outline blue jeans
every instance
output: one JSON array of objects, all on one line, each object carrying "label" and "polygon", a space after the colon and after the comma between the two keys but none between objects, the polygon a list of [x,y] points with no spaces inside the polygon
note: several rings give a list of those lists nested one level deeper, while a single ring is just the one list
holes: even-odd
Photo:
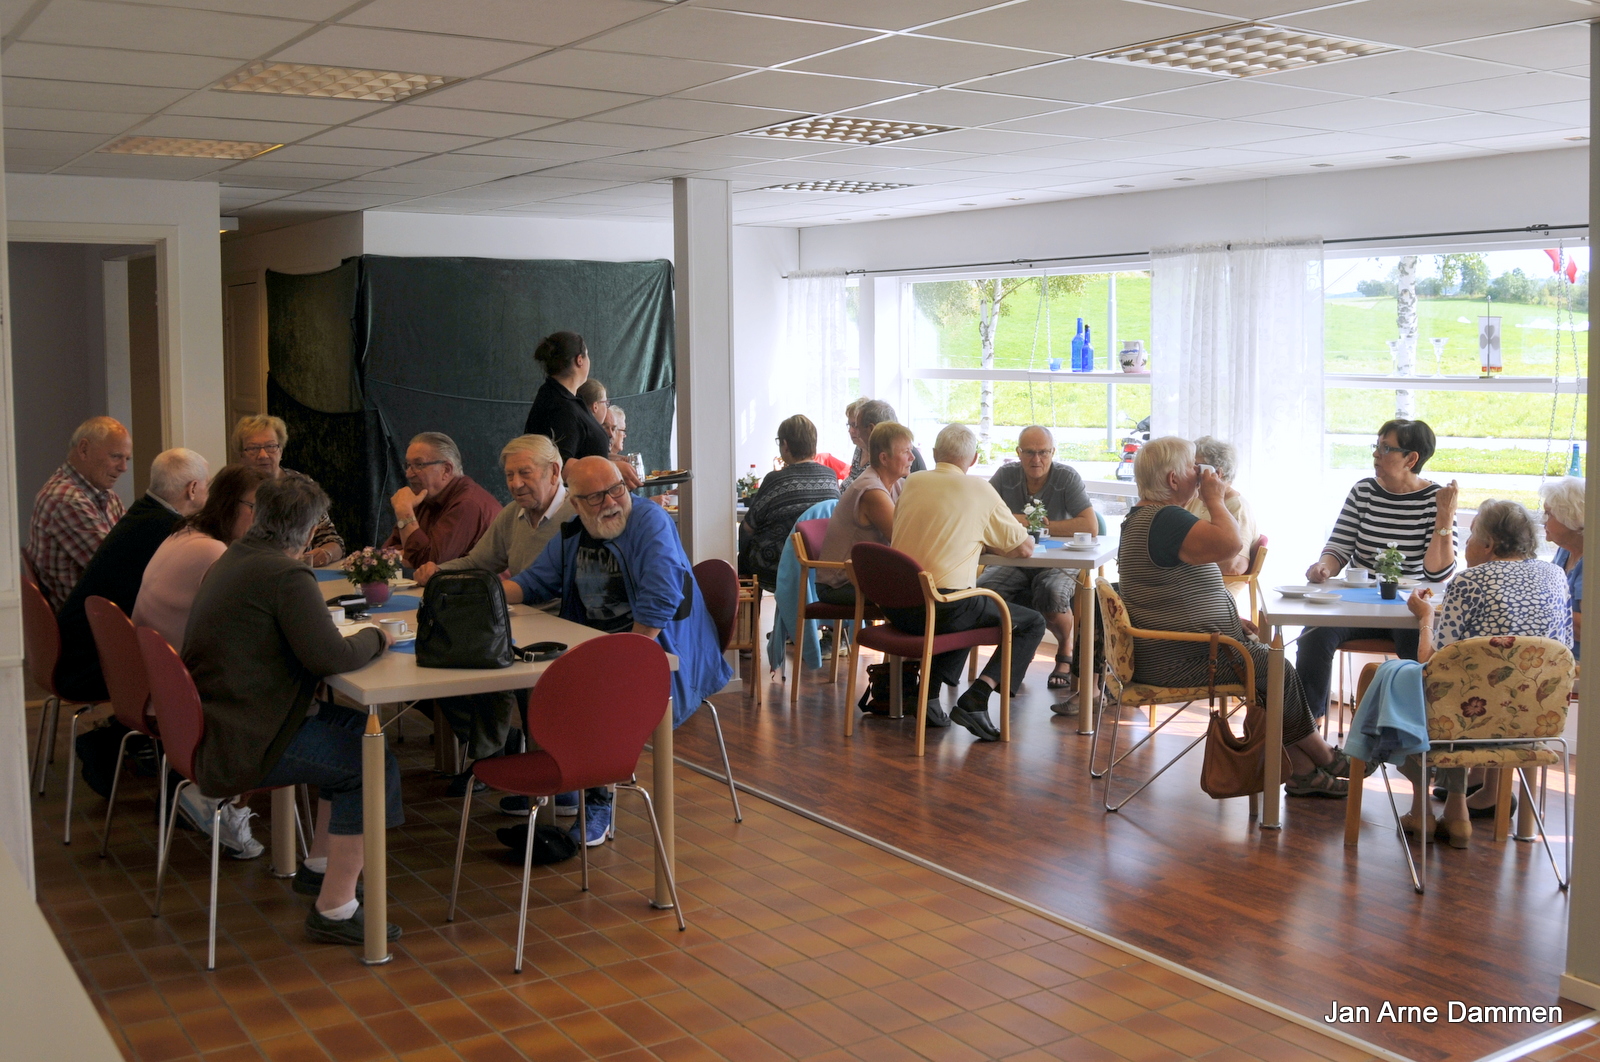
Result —
[{"label": "blue jeans", "polygon": [[1314,718],[1319,720],[1328,712],[1333,663],[1338,646],[1346,641],[1358,639],[1393,638],[1400,659],[1416,660],[1420,634],[1417,630],[1316,627],[1305,629],[1299,640],[1295,665],[1305,692],[1307,704]]},{"label": "blue jeans", "polygon": [[[333,803],[328,833],[343,836],[359,836],[363,831],[361,740],[366,726],[366,715],[341,705],[321,703],[318,714],[307,718],[261,783],[262,789],[306,783],[318,786],[319,798]],[[385,827],[396,828],[404,822],[398,765],[392,750],[385,749]]]}]

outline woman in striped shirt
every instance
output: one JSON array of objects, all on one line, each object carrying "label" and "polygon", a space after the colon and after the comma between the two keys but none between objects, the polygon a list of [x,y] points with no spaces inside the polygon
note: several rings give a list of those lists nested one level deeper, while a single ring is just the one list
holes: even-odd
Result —
[{"label": "woman in striped shirt", "polygon": [[[1358,482],[1349,493],[1320,559],[1306,571],[1308,582],[1321,584],[1347,565],[1372,569],[1378,555],[1392,542],[1403,555],[1402,572],[1431,581],[1446,580],[1454,571],[1456,560],[1454,524],[1458,489],[1455,481],[1443,487],[1418,475],[1435,450],[1435,434],[1425,422],[1396,419],[1383,424],[1373,449],[1374,476]],[[1418,631],[1318,627],[1306,629],[1299,640],[1297,665],[1312,713],[1319,718],[1327,712],[1333,660],[1339,645],[1351,640],[1393,638],[1398,657],[1411,660],[1417,659]]]}]

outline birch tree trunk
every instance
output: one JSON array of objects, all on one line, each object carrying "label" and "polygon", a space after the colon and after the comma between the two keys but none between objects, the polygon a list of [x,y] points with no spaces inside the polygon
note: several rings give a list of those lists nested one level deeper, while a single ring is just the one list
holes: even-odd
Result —
[{"label": "birch tree trunk", "polygon": [[[1415,358],[1418,327],[1417,323],[1416,286],[1418,260],[1417,256],[1404,256],[1399,259],[1397,270],[1397,324],[1398,344],[1396,350],[1396,372],[1403,376],[1415,375]],[[1415,419],[1415,399],[1411,389],[1396,390],[1396,417],[1404,419]]]},{"label": "birch tree trunk", "polygon": [[[987,289],[980,288],[980,309],[979,328],[981,348],[981,367],[985,370],[991,370],[994,364],[995,340],[1002,296],[1002,281],[997,278],[987,282]],[[993,424],[993,381],[986,377],[980,381],[980,410],[978,439],[980,447],[989,442]]]}]

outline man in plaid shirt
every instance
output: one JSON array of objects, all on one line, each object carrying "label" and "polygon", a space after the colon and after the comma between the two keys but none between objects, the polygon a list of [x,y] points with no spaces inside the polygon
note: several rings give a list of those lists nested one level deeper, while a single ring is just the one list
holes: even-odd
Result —
[{"label": "man in plaid shirt", "polygon": [[88,563],[107,534],[124,513],[123,503],[111,488],[127,470],[132,458],[131,436],[122,424],[108,416],[87,419],[72,433],[66,462],[48,479],[35,497],[26,554],[38,577],[41,589],[53,609],[59,610],[79,580]]}]

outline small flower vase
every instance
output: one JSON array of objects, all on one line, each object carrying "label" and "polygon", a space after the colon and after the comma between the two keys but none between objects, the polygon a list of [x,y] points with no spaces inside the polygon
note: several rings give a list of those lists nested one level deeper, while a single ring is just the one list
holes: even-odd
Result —
[{"label": "small flower vase", "polygon": [[1043,529],[1031,529],[1028,533],[1036,545],[1041,543],[1045,533]]},{"label": "small flower vase", "polygon": [[1380,581],[1379,585],[1381,598],[1385,600],[1395,600],[1397,597],[1398,585],[1398,581]]},{"label": "small flower vase", "polygon": [[360,589],[368,604],[378,606],[385,604],[390,600],[391,588],[386,581],[375,582],[362,584]]}]

